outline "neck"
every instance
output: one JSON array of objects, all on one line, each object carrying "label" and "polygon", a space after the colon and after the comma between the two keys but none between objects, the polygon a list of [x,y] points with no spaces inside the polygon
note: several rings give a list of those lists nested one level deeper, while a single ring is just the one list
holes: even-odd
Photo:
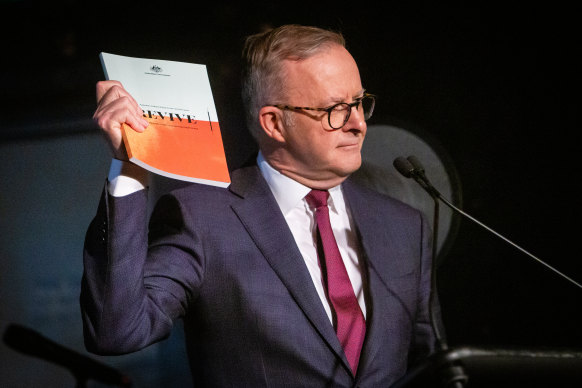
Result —
[{"label": "neck", "polygon": [[340,185],[348,177],[340,177],[336,176],[330,177],[311,177],[301,174],[300,174],[295,171],[274,165],[269,162],[272,166],[282,174],[298,182],[307,187],[314,189],[323,190],[327,190],[333,187]]},{"label": "neck", "polygon": [[293,168],[293,164],[286,163],[285,159],[280,157],[277,152],[269,152],[263,149],[261,151],[263,158],[267,161],[269,165],[283,175],[305,186],[313,189],[326,190],[341,184],[349,176],[339,176],[330,172],[309,172],[309,169]]}]

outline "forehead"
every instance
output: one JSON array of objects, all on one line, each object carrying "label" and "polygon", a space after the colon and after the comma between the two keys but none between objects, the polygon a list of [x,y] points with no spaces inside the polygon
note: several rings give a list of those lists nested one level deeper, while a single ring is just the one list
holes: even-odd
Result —
[{"label": "forehead", "polygon": [[339,45],[333,45],[324,49],[320,52],[306,59],[300,60],[285,60],[283,64],[283,78],[287,96],[290,104],[323,104],[347,100],[356,96],[362,91],[362,87],[358,68],[356,62],[346,49]]}]

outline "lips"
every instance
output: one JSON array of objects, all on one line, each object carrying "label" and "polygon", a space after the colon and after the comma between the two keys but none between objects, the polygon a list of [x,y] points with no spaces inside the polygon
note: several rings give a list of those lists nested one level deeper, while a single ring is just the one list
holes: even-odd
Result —
[{"label": "lips", "polygon": [[361,145],[357,142],[355,143],[342,144],[338,145],[338,148],[345,148],[358,147]]}]

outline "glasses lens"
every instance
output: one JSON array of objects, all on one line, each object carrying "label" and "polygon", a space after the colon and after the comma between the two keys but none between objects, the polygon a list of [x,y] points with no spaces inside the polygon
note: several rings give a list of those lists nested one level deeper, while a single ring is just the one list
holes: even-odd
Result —
[{"label": "glasses lens", "polygon": [[360,107],[364,116],[365,120],[367,120],[372,116],[375,104],[375,100],[373,96],[366,96],[362,99]]},{"label": "glasses lens", "polygon": [[330,126],[334,129],[338,129],[342,127],[346,122],[349,116],[351,108],[348,103],[339,103],[332,108],[329,112],[329,122]]},{"label": "glasses lens", "polygon": [[[351,108],[350,104],[344,103],[339,103],[332,108],[329,112],[329,123],[332,129],[339,129],[344,126],[349,119],[351,112]],[[372,115],[374,109],[375,103],[375,99],[372,95],[367,95],[360,100],[360,104],[357,105],[356,109],[358,109],[359,113],[362,114],[365,120],[369,119]]]}]

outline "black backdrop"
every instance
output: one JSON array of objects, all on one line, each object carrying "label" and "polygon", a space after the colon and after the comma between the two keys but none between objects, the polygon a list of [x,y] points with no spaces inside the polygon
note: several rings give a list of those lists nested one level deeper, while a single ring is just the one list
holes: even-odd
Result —
[{"label": "black backdrop", "polygon": [[[578,243],[580,229],[579,148],[579,67],[580,27],[573,10],[559,4],[512,6],[489,3],[479,6],[405,6],[390,2],[322,2],[312,3],[290,2],[191,3],[149,2],[126,6],[105,2],[60,1],[40,5],[25,1],[1,2],[3,17],[15,20],[15,27],[3,23],[2,100],[1,142],[59,136],[72,132],[96,131],[89,120],[94,108],[94,84],[103,77],[97,53],[104,51],[125,55],[203,63],[208,67],[231,169],[240,165],[255,149],[244,129],[239,94],[240,53],[244,36],[267,27],[288,23],[310,24],[339,30],[346,36],[348,47],[358,62],[365,87],[380,97],[372,124],[396,123],[421,128],[437,139],[457,168],[462,188],[463,209],[581,283]],[[450,344],[582,348],[582,291],[468,221],[462,221],[454,244],[439,271],[439,287]]]}]

